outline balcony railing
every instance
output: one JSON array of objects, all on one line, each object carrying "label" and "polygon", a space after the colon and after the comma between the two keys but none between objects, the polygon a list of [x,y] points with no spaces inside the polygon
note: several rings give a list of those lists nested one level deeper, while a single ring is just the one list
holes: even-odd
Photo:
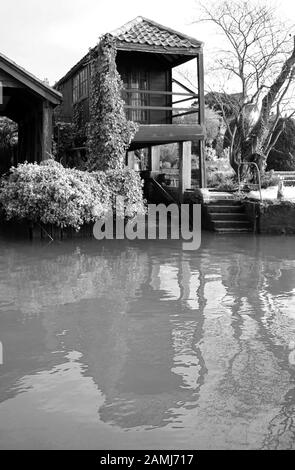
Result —
[{"label": "balcony railing", "polygon": [[[164,91],[130,88],[124,89],[124,97],[126,104],[125,106],[127,117],[132,120],[144,124],[179,124],[186,123],[193,124],[198,123],[199,105],[199,98],[197,94],[176,80],[173,80],[177,85],[185,90],[184,92]],[[180,105],[184,103],[188,105],[185,107]],[[163,105],[164,100],[167,104]],[[192,116],[189,118],[186,116]]]}]

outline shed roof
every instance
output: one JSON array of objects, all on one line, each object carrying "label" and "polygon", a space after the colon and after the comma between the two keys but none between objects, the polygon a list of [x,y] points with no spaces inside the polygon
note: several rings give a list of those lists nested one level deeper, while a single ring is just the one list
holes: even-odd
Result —
[{"label": "shed roof", "polygon": [[57,91],[44,82],[39,79],[29,72],[4,55],[5,54],[0,53],[0,68],[5,72],[24,85],[50,102],[55,105],[59,104],[62,100],[62,95]]}]

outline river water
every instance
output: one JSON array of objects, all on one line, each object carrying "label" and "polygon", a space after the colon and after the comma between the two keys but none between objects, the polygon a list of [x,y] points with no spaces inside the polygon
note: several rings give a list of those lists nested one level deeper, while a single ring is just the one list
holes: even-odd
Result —
[{"label": "river water", "polygon": [[91,240],[45,243],[0,240],[0,339],[3,350],[3,363],[0,367],[0,449],[292,449],[295,445],[295,240],[291,237],[220,236],[204,233],[201,248],[195,252],[183,250],[179,241],[99,242]]}]

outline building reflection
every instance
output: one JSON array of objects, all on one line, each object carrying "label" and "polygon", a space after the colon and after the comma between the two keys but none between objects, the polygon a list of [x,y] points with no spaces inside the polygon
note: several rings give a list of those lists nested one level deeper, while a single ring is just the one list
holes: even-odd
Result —
[{"label": "building reflection", "polygon": [[56,251],[40,249],[9,248],[1,252],[0,288],[1,338],[5,338],[8,359],[1,370],[0,401],[18,395],[20,380],[46,370],[51,371],[60,365],[71,351],[79,351],[80,377],[92,381],[103,398],[96,410],[98,420],[124,429],[169,427],[190,428],[200,442],[211,442],[218,448],[292,448],[294,444],[294,370],[288,361],[288,345],[295,337],[295,319],[291,311],[295,273],[295,257],[290,256],[292,241],[287,238],[287,247],[264,243],[258,238],[233,238],[229,249],[229,239],[211,237],[204,241],[201,249],[194,253],[182,251],[177,243],[154,243],[94,247],[90,245],[58,247]]}]

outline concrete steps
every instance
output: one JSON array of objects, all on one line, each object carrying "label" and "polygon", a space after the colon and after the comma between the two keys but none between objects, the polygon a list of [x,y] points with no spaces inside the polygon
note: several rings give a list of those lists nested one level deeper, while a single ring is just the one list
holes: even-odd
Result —
[{"label": "concrete steps", "polygon": [[209,228],[214,231],[220,233],[245,233],[252,232],[252,226],[247,217],[243,206],[239,200],[223,199],[219,199],[205,204],[205,208],[207,213],[207,217],[209,222]]},{"label": "concrete steps", "polygon": [[252,229],[246,228],[240,228],[234,227],[236,228],[215,228],[215,230],[214,231],[218,233],[242,233],[248,233],[252,232]]},{"label": "concrete steps", "polygon": [[238,213],[243,212],[240,205],[229,205],[223,204],[217,205],[214,201],[214,204],[208,204],[208,209],[210,212],[211,213]]},{"label": "concrete steps", "polygon": [[210,212],[210,216],[213,221],[231,221],[235,222],[240,221],[244,221],[245,219],[245,214],[244,212],[240,212],[236,211],[238,212]]}]

